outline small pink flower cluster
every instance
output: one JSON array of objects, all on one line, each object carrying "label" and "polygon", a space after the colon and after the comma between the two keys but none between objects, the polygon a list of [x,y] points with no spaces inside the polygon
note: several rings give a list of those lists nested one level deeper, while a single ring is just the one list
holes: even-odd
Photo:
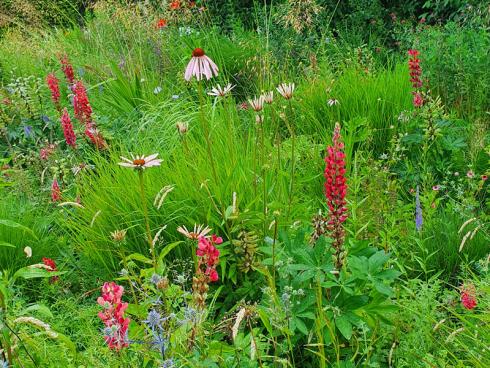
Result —
[{"label": "small pink flower cluster", "polygon": [[329,218],[327,221],[327,228],[332,234],[333,241],[332,245],[335,250],[336,265],[339,270],[343,263],[343,247],[345,231],[343,225],[347,218],[346,198],[347,188],[345,174],[345,155],[343,151],[344,145],[341,139],[340,126],[337,122],[335,126],[333,137],[333,145],[327,148],[328,153],[325,159],[326,167],[324,172],[325,182],[325,193],[329,210]]},{"label": "small pink flower cluster", "polygon": [[211,282],[216,282],[219,278],[216,267],[219,262],[220,251],[215,247],[223,242],[222,238],[212,234],[211,238],[201,237],[198,240],[198,244],[196,254],[199,258],[198,268],[197,272],[205,274]]},{"label": "small pink flower cluster", "polygon": [[460,298],[461,298],[461,302],[466,309],[470,310],[474,309],[477,305],[477,302],[475,286],[472,284],[468,284],[468,285],[461,287]]},{"label": "small pink flower cluster", "polygon": [[102,296],[97,299],[97,303],[105,309],[103,311],[98,313],[99,318],[102,320],[106,327],[105,335],[105,339],[110,349],[115,349],[119,351],[122,347],[127,347],[129,343],[127,333],[128,335],[128,327],[130,322],[130,318],[125,318],[124,313],[128,306],[128,303],[123,303],[122,298],[124,291],[123,287],[113,282],[106,282],[102,287]]},{"label": "small pink flower cluster", "polygon": [[51,92],[51,97],[53,102],[58,110],[60,110],[60,95],[61,97],[59,86],[59,82],[55,75],[51,72],[46,78],[46,82]]},{"label": "small pink flower cluster", "polygon": [[76,138],[71,121],[70,117],[66,108],[64,108],[61,118],[61,123],[66,143],[70,146],[75,149],[76,147]]},{"label": "small pink flower cluster", "polygon": [[412,93],[414,97],[413,100],[413,105],[416,107],[421,107],[424,102],[420,89],[422,88],[423,84],[421,77],[422,75],[422,70],[420,65],[419,52],[420,51],[412,49],[408,51],[409,57],[409,61],[408,61],[410,76],[410,81],[414,90]]}]

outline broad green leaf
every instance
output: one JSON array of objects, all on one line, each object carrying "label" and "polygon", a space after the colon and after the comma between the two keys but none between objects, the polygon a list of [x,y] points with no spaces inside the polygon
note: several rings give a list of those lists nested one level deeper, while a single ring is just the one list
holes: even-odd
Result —
[{"label": "broad green leaf", "polygon": [[66,271],[57,271],[51,272],[45,269],[38,268],[24,267],[15,272],[12,278],[12,284],[16,279],[21,278],[27,279],[38,278],[50,278],[48,277],[58,276],[66,273]]},{"label": "broad green leaf", "polygon": [[40,304],[36,304],[29,306],[22,310],[19,314],[20,315],[30,314],[34,311],[35,311],[44,316],[50,318],[54,318],[53,314],[47,306]]},{"label": "broad green leaf", "polygon": [[161,261],[166,257],[169,252],[179,245],[185,242],[181,241],[176,241],[165,246],[164,248],[160,253],[159,257],[159,261]]},{"label": "broad green leaf", "polygon": [[337,327],[343,336],[349,341],[352,336],[352,325],[348,318],[343,315],[335,319],[335,323]]},{"label": "broad green leaf", "polygon": [[133,260],[138,261],[144,263],[151,264],[153,263],[152,260],[143,255],[139,253],[134,253],[129,255],[125,258],[128,260]]}]

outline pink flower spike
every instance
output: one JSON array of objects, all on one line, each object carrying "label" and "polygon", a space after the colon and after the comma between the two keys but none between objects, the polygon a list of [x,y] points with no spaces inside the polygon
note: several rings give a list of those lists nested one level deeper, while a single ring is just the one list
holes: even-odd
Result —
[{"label": "pink flower spike", "polygon": [[51,190],[51,198],[53,202],[56,202],[61,201],[62,197],[61,196],[61,192],[59,184],[56,178],[55,178],[52,183]]}]

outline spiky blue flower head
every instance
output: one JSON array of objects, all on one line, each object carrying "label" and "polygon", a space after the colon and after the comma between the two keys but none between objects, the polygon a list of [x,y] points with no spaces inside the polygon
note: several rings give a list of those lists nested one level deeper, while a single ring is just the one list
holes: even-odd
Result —
[{"label": "spiky blue flower head", "polygon": [[162,368],[172,368],[174,367],[174,363],[173,359],[166,359],[163,363],[161,367]]},{"label": "spiky blue flower head", "polygon": [[151,282],[156,285],[157,284],[161,281],[161,276],[157,274],[153,274],[150,279]]},{"label": "spiky blue flower head", "polygon": [[419,191],[419,187],[417,185],[416,194],[416,201],[415,218],[416,231],[421,231],[423,223],[422,208],[421,208]]},{"label": "spiky blue flower head", "polygon": [[142,322],[146,323],[153,331],[156,327],[161,327],[161,325],[163,321],[161,314],[156,311],[157,310],[152,309],[148,314],[147,319]]}]

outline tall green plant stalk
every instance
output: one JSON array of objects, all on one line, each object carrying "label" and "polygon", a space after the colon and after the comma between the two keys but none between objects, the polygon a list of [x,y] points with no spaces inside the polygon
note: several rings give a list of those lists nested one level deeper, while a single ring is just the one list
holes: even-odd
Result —
[{"label": "tall green plant stalk", "polygon": [[144,182],[143,169],[138,170],[140,193],[140,197],[142,205],[144,216],[146,231],[147,238],[149,246],[150,251],[152,255],[153,265],[156,271],[157,266],[155,250],[150,228],[148,210],[146,201],[145,188]]},{"label": "tall green plant stalk", "polygon": [[291,210],[293,194],[294,190],[294,184],[295,162],[295,130],[293,124],[289,120],[288,115],[292,115],[293,111],[291,101],[289,98],[288,102],[289,110],[289,114],[286,114],[286,123],[290,132],[291,136],[291,168],[290,179],[289,190],[288,203],[287,218],[289,218]]},{"label": "tall green plant stalk", "polygon": [[210,131],[208,122],[205,115],[205,104],[202,87],[201,81],[198,81],[198,92],[200,107],[200,118],[202,127],[203,127],[205,139],[206,141],[207,151],[211,165],[213,177],[216,185],[217,183],[217,178],[218,178],[214,160],[212,152],[210,137]]}]

